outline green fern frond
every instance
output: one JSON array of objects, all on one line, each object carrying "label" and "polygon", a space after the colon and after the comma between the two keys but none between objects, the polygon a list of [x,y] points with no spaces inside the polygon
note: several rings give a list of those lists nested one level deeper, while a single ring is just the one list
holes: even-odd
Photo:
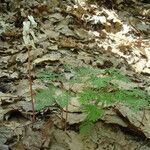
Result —
[{"label": "green fern frond", "polygon": [[130,78],[122,74],[118,69],[110,68],[105,70],[105,74],[107,74],[113,79],[121,80],[126,82],[130,82],[131,81]]},{"label": "green fern frond", "polygon": [[133,110],[137,110],[136,111],[149,105],[149,100],[148,102],[149,97],[150,96],[146,95],[146,92],[144,96],[143,93],[144,95],[143,91],[135,89],[137,90],[134,90],[133,88],[133,92],[131,89],[131,91],[125,90],[119,90],[114,93],[116,101],[117,101],[121,102],[125,104]]},{"label": "green fern frond", "polygon": [[61,74],[56,73],[49,71],[42,71],[44,72],[40,72],[38,76],[38,78],[42,80],[43,81],[53,81],[58,80],[56,81],[61,81],[65,79],[63,75]]},{"label": "green fern frond", "polygon": [[36,110],[40,111],[41,110],[46,107],[51,106],[53,105],[55,101],[54,98],[54,89],[44,89],[42,90],[36,94],[36,99],[35,97],[36,101],[35,106]]},{"label": "green fern frond", "polygon": [[129,108],[130,106],[130,110],[131,109],[134,111],[138,111],[138,110],[143,108],[149,105],[149,102],[143,99],[138,100],[135,98],[129,98],[124,100],[124,104],[126,104]]},{"label": "green fern frond", "polygon": [[99,95],[99,101],[105,104],[111,104],[115,103],[116,99],[114,98],[116,98],[113,92],[112,93],[110,92],[101,92]]},{"label": "green fern frond", "polygon": [[90,104],[87,104],[89,105],[84,105],[83,112],[85,112],[87,115],[86,120],[91,121],[89,122],[94,122],[98,120],[102,115],[104,111],[103,110],[103,109],[93,104],[94,105]]},{"label": "green fern frond", "polygon": [[99,97],[98,96],[97,91],[91,90],[93,89],[87,89],[85,90],[80,93],[79,92],[80,102],[83,104],[87,104],[91,102],[92,102],[93,99],[95,101],[96,99],[97,101]]},{"label": "green fern frond", "polygon": [[132,89],[126,93],[128,93],[128,95],[135,96],[138,98],[142,98],[146,99],[149,98],[146,92],[140,89],[137,88],[135,89],[136,88]]},{"label": "green fern frond", "polygon": [[95,75],[103,72],[99,69],[94,68],[90,67],[76,67],[74,70],[76,74],[78,77],[83,76],[81,77],[88,76]]},{"label": "green fern frond", "polygon": [[69,91],[64,91],[59,95],[55,96],[56,101],[59,106],[63,108],[67,106],[68,105],[70,100],[73,95],[74,94]]},{"label": "green fern frond", "polygon": [[[64,70],[65,71],[61,73],[57,73],[52,71],[47,72],[43,72],[39,75],[40,79],[48,81],[51,83],[56,82],[54,81],[68,82],[72,84],[77,83],[84,83],[86,84],[85,88],[83,88],[82,92],[76,93],[76,96],[78,96],[82,107],[83,112],[87,114],[87,116],[85,122],[81,125],[80,130],[83,133],[90,131],[91,126],[95,122],[102,116],[104,111],[102,107],[104,103],[110,105],[115,103],[116,102],[120,102],[126,105],[132,109],[137,111],[138,110],[149,105],[149,97],[146,92],[138,88],[134,88],[129,90],[124,89],[120,89],[117,83],[110,82],[113,80],[121,80],[127,82],[131,82],[130,78],[122,74],[119,70],[115,69],[108,69],[102,70],[90,67],[73,67],[69,65],[65,65],[67,66],[64,66]],[[73,95],[74,94],[70,91],[66,91],[66,90],[59,87],[57,87],[51,86],[50,89],[43,90],[39,92],[36,96],[36,110],[40,110],[47,106],[50,106],[56,103],[62,108],[66,107],[69,103],[69,101]],[[66,80],[64,72],[65,72],[69,73],[73,73],[74,76],[69,80]],[[58,90],[61,91],[60,94],[56,93]],[[99,107],[98,104],[103,104]]]},{"label": "green fern frond", "polygon": [[93,125],[100,117],[101,119],[102,114],[103,116],[104,111],[103,109],[95,105],[85,105],[83,111],[84,109],[84,111],[87,115],[87,116],[85,120],[80,126],[80,133],[86,135],[90,133]]},{"label": "green fern frond", "polygon": [[88,135],[90,133],[93,126],[93,122],[88,121],[84,121],[80,126],[79,130],[80,128],[80,133],[84,135]]},{"label": "green fern frond", "polygon": [[91,80],[90,80],[92,85],[97,88],[100,88],[108,86],[108,85],[112,79],[113,78],[107,77],[101,77],[103,78],[96,77],[92,77]]}]

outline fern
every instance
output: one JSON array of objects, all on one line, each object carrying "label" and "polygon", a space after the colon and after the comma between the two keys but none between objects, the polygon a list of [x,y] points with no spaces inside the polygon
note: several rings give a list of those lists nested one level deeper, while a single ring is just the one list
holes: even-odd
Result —
[{"label": "fern", "polygon": [[75,77],[71,80],[68,82],[73,83],[82,83],[89,82],[87,83],[91,82],[88,80],[93,76],[100,74],[102,71],[101,71],[98,69],[97,69],[90,67],[75,67],[73,70],[73,71],[75,75]]},{"label": "fern", "polygon": [[105,74],[107,74],[113,79],[121,80],[126,82],[130,82],[131,81],[130,78],[120,73],[120,71],[116,69],[112,68],[108,69],[106,69],[105,72]]},{"label": "fern", "polygon": [[86,135],[84,134],[89,134],[94,123],[103,115],[104,111],[103,109],[93,104],[94,105],[89,104],[88,105],[84,105],[83,112],[84,112],[88,115],[87,116],[85,120],[80,126],[80,133]]},{"label": "fern", "polygon": [[90,134],[93,124],[93,122],[88,121],[84,121],[80,126],[80,133],[86,135]]},{"label": "fern", "polygon": [[132,110],[136,111],[140,109],[141,108],[145,107],[149,105],[149,100],[148,102],[149,97],[146,93],[146,92],[136,89],[133,89],[129,91],[125,90],[118,90],[118,91],[114,93],[116,100],[117,101],[122,102],[132,109]]},{"label": "fern", "polygon": [[101,77],[103,78],[96,77],[92,77],[91,80],[92,85],[97,88],[100,88],[108,86],[108,85],[112,79],[113,78],[107,77]]},{"label": "fern", "polygon": [[94,75],[102,73],[102,71],[98,69],[90,67],[76,67],[74,70],[76,74],[76,76],[81,77]]},{"label": "fern", "polygon": [[69,103],[69,101],[73,95],[74,94],[68,91],[64,91],[59,95],[55,96],[56,101],[58,105],[62,108],[66,107]]},{"label": "fern", "polygon": [[64,80],[65,79],[63,75],[61,74],[56,73],[49,71],[42,71],[44,72],[40,72],[38,76],[38,78],[42,80],[43,81],[47,81],[45,80],[50,81],[51,81],[51,82],[56,80],[59,81]]},{"label": "fern", "polygon": [[100,94],[100,101],[104,103],[105,104],[109,105],[115,103],[116,101],[114,93],[108,92],[104,92]]},{"label": "fern", "polygon": [[97,92],[93,90],[89,89],[87,89],[85,90],[79,94],[81,104],[86,104],[91,102],[95,100],[99,100],[97,99],[99,98]]},{"label": "fern", "polygon": [[91,122],[96,122],[102,115],[104,111],[103,110],[103,109],[93,104],[86,104],[88,105],[84,105],[83,112],[85,112],[87,115],[86,120],[90,121]]},{"label": "fern", "polygon": [[36,96],[36,102],[35,106],[36,110],[40,111],[41,110],[46,107],[51,106],[53,105],[55,101],[54,98],[54,88],[52,89],[48,88],[50,89],[44,89],[37,93]]},{"label": "fern", "polygon": [[[79,97],[79,100],[81,104],[82,111],[87,114],[87,116],[80,128],[82,133],[89,131],[93,123],[95,122],[103,115],[104,111],[102,106],[105,104],[109,105],[113,104],[117,102],[121,102],[129,107],[134,111],[138,111],[140,109],[149,105],[149,97],[146,92],[138,88],[134,88],[129,90],[121,89],[118,88],[120,87],[116,84],[112,83],[112,80],[121,80],[125,82],[131,82],[130,78],[120,73],[119,70],[114,69],[110,69],[100,70],[95,68],[89,67],[73,67],[65,64],[64,68],[64,72],[59,73],[50,71],[48,72],[42,72],[39,76],[40,79],[48,81],[51,85],[50,89],[43,90],[38,93],[36,97],[36,106],[37,110],[40,110],[47,106],[50,106],[56,103],[62,108],[67,106],[73,94],[73,92],[64,90],[54,86],[52,83],[56,81],[60,81],[63,83],[64,81],[72,84],[77,83],[82,83],[86,84],[85,88],[80,92],[75,95]],[[65,72],[69,73],[69,72],[74,74],[74,76],[68,81],[65,77]],[[59,95],[57,91],[57,90],[61,91]]]}]

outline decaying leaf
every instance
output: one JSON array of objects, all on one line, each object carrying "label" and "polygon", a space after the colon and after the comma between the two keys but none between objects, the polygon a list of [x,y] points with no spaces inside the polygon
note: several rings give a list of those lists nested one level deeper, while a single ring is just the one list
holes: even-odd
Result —
[{"label": "decaying leaf", "polygon": [[46,62],[50,62],[59,61],[60,57],[61,57],[60,53],[56,53],[52,54],[49,54],[45,55],[41,58],[36,58],[38,59],[34,60],[33,64],[36,65],[38,65]]},{"label": "decaying leaf", "polygon": [[[30,99],[27,70],[28,53],[26,47],[31,46],[35,48],[30,51],[32,67],[31,65],[32,74],[31,75],[33,87],[33,96],[42,89],[46,89],[52,84],[47,81],[42,81],[38,79],[38,73],[44,70],[53,71],[64,75],[64,81],[54,83],[55,87],[62,87],[61,92],[57,91],[57,95],[62,94],[62,90],[71,91],[75,94],[82,91],[86,84],[79,81],[75,84],[68,81],[77,76],[73,72],[65,68],[66,64],[72,66],[91,66],[100,70],[109,69],[112,67],[120,70],[120,72],[124,71],[126,75],[132,77],[134,84],[123,82],[116,80],[112,80],[110,84],[117,84],[120,89],[140,88],[147,91],[150,96],[149,84],[150,66],[149,34],[150,32],[149,16],[150,14],[148,0],[139,1],[135,0],[126,1],[124,0],[105,0],[97,1],[99,5],[89,2],[77,0],[68,0],[28,1],[22,0],[19,4],[17,0],[12,1],[4,0],[0,2],[0,89],[0,119],[1,123],[0,128],[0,149],[5,150],[11,149],[14,150],[37,149],[68,150],[81,150],[126,149],[149,150],[149,140],[144,141],[141,137],[143,135],[150,140],[150,132],[149,128],[150,124],[149,109],[141,110],[134,112],[128,107],[122,104],[104,105],[105,113],[94,125],[89,136],[85,137],[79,134],[79,125],[85,121],[86,115],[82,113],[82,109],[77,97],[73,96],[69,102],[67,110],[65,106],[63,114],[57,103],[55,107],[49,106],[40,111],[36,112],[37,120],[33,126],[29,125],[32,115],[32,107]],[[118,126],[120,126],[141,136],[135,136],[129,135],[127,131],[122,132]],[[67,121],[67,132],[61,131]],[[108,92],[114,91],[110,86]],[[68,112],[68,117],[66,121],[66,112]],[[58,101],[56,96],[54,101]],[[62,100],[62,105],[66,102]],[[100,106],[103,103],[99,102]]]}]

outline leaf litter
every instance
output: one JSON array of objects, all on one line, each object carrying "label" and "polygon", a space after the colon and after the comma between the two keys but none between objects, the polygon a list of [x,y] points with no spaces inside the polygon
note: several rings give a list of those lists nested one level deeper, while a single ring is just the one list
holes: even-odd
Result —
[{"label": "leaf litter", "polygon": [[[0,17],[0,52],[1,56],[0,61],[0,103],[1,107],[0,116],[1,123],[0,128],[0,134],[2,137],[0,141],[1,149],[11,149],[15,150],[24,149],[58,149],[73,150],[77,149],[81,150],[108,149],[140,149],[149,149],[149,144],[150,132],[149,127],[150,123],[149,112],[149,108],[136,112],[132,112],[128,107],[121,104],[115,104],[115,106],[105,106],[106,111],[102,118],[95,124],[89,137],[84,137],[78,133],[78,126],[85,119],[85,114],[81,112],[77,98],[73,96],[68,108],[68,131],[64,132],[61,126],[61,122],[65,120],[66,112],[61,116],[59,108],[55,106],[46,108],[36,114],[38,120],[31,126],[32,110],[29,94],[29,90],[27,76],[27,58],[28,60],[27,50],[24,45],[22,36],[23,22],[28,18],[32,24],[38,23],[36,27],[28,33],[28,38],[34,38],[34,48],[31,52],[31,60],[33,64],[32,68],[33,86],[35,95],[40,89],[48,88],[46,83],[37,79],[38,72],[44,69],[57,71],[64,73],[63,68],[61,71],[61,66],[67,64],[75,66],[93,66],[101,69],[105,69],[113,67],[119,69],[128,76],[131,76],[134,81],[133,85],[122,82],[118,83],[121,88],[140,87],[150,93],[149,85],[150,83],[150,56],[149,33],[150,29],[149,20],[149,4],[145,3],[137,3],[135,0],[132,8],[125,4],[126,2],[118,0],[110,5],[115,8],[111,10],[99,4],[99,6],[94,4],[67,0],[63,3],[59,0],[45,1],[47,2],[39,1],[4,1],[0,3],[1,10]],[[62,85],[64,89],[72,90],[74,92],[82,91],[83,84],[77,83],[72,86],[70,83],[64,81],[63,83],[55,82],[56,87]],[[65,74],[68,81],[74,76],[73,72]],[[105,0],[102,3],[105,4]],[[24,39],[27,43],[27,39]]]}]

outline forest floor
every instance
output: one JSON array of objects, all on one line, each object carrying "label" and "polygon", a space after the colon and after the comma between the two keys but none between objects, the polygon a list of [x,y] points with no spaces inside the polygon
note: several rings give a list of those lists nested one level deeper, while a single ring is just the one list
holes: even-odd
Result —
[{"label": "forest floor", "polygon": [[[57,105],[43,107],[40,111],[35,108],[36,121],[32,124],[32,105],[30,95],[28,75],[29,66],[28,57],[28,49],[30,50],[31,72],[35,104],[36,107],[36,94],[42,89],[46,89],[48,83],[44,81],[39,80],[38,76],[40,72],[44,70],[48,71],[50,70],[57,71],[61,74],[65,74],[68,80],[74,76],[73,71],[65,72],[64,67],[66,65],[75,66],[89,66],[100,70],[109,69],[117,69],[126,76],[131,77],[132,83],[118,82],[119,87],[123,89],[128,89],[131,87],[140,88],[150,96],[150,8],[150,4],[142,3],[134,3],[130,4],[122,3],[108,5],[94,4],[80,2],[76,3],[69,0],[48,0],[44,2],[39,0],[5,1],[0,1],[0,97],[0,150],[38,150],[42,149],[53,150],[144,150],[150,150],[150,108],[148,105],[136,111],[132,111],[129,107],[121,103],[117,103],[112,106],[105,107],[106,110],[102,117],[95,122],[89,134],[85,136],[79,133],[79,126],[85,120],[85,115],[79,108],[79,104],[76,98],[71,99],[66,110],[64,109],[63,115]],[[56,87],[62,85],[62,88],[73,91],[75,93],[83,89],[80,83],[72,85],[62,81],[54,83]],[[68,116],[66,121],[66,111]]]}]

